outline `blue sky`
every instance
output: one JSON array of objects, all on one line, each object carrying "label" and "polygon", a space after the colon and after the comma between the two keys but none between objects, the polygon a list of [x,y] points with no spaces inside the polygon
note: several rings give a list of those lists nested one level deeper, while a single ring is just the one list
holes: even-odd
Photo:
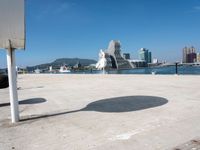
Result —
[{"label": "blue sky", "polygon": [[[181,49],[185,46],[194,46],[198,49],[200,49],[200,0],[26,0],[26,51],[19,50],[16,57],[18,66],[23,66],[33,65],[50,62],[58,58],[69,58],[74,57],[98,59],[98,54],[100,49],[106,49],[110,40],[115,39],[121,41],[122,47],[122,51],[131,53],[132,58],[138,59],[138,50],[142,47],[148,48],[153,53],[153,58],[157,58],[160,60],[174,61],[181,60]],[[0,67],[6,67],[6,52],[2,49],[0,52]]]}]

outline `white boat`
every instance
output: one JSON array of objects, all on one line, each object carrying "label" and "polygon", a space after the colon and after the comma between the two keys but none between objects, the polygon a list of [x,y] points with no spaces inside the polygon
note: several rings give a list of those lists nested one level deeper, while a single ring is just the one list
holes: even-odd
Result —
[{"label": "white boat", "polygon": [[34,70],[36,74],[42,73],[41,72],[41,70],[37,68],[37,69]]},{"label": "white boat", "polygon": [[197,62],[192,65],[192,66],[196,67],[200,67],[200,62]]},{"label": "white boat", "polygon": [[62,73],[67,73],[72,72],[65,66],[61,66],[59,72]]}]

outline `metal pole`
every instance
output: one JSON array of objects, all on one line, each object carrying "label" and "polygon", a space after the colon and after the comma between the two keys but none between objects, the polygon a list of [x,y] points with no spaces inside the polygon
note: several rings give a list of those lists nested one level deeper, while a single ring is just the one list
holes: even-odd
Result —
[{"label": "metal pole", "polygon": [[17,88],[16,77],[16,73],[15,56],[15,50],[11,48],[8,48],[7,53],[7,63],[8,71],[9,83],[9,87],[10,99],[11,113],[12,123],[15,123],[19,121],[19,117],[18,100]]},{"label": "metal pole", "polygon": [[176,74],[178,74],[178,63],[177,62],[175,63],[176,69]]}]

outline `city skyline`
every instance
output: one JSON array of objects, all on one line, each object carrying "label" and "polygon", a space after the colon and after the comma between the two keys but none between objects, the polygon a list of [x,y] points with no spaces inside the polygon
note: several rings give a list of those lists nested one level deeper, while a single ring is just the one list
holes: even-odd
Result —
[{"label": "city skyline", "polygon": [[[185,45],[189,47],[194,46],[199,53],[200,45],[200,38],[198,34],[200,31],[200,20],[198,19],[200,16],[200,1],[198,0],[185,1],[177,0],[157,0],[153,1],[141,0],[127,0],[126,3],[121,0],[116,1],[112,0],[108,1],[104,0],[88,0],[84,1],[76,0],[46,0],[42,1],[36,0],[26,0],[26,31],[27,42],[25,51],[16,51],[17,65],[22,67],[43,63],[50,62],[58,58],[73,58],[71,57],[88,58],[98,60],[98,55],[99,49],[105,49],[108,42],[113,39],[120,40],[122,45],[122,49],[123,53],[130,53],[132,58],[137,59],[138,57],[138,50],[143,47],[148,48],[153,54],[153,58],[158,58],[159,60],[176,61],[181,61],[182,57],[182,49]],[[0,67],[6,67],[6,50],[0,50]]]}]

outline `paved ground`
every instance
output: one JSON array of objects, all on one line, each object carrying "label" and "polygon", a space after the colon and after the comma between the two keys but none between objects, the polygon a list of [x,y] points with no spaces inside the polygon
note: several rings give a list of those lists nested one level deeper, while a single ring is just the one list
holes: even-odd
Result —
[{"label": "paved ground", "polygon": [[189,141],[193,140],[194,147],[190,146],[190,149],[194,148],[198,141],[195,144],[195,139],[199,139],[200,135],[200,76],[150,75],[19,75],[18,80],[20,107],[19,105],[21,119],[20,123],[14,125],[10,124],[10,117],[9,96],[8,89],[0,90],[0,150],[8,150],[12,149],[19,150],[88,150],[94,149],[99,150],[159,150],[183,148],[188,149],[184,145]]}]

